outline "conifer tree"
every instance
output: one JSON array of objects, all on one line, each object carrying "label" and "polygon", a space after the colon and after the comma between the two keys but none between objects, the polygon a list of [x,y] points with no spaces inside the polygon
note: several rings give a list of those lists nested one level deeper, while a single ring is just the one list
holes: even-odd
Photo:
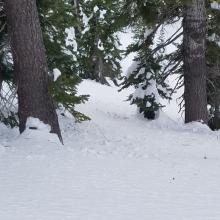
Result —
[{"label": "conifer tree", "polygon": [[[132,25],[135,32],[135,38],[137,42],[128,49],[128,52],[136,52],[137,55],[131,68],[128,72],[124,79],[121,90],[130,86],[135,86],[135,92],[129,96],[129,100],[131,100],[131,104],[136,104],[141,114],[142,112],[145,118],[154,119],[158,116],[159,111],[163,106],[161,103],[161,98],[169,99],[172,91],[166,82],[166,79],[172,68],[167,68],[164,64],[164,60],[170,58],[174,54],[166,55],[159,50],[163,50],[166,45],[173,42],[175,38],[179,37],[178,32],[173,36],[169,38],[166,42],[162,42],[156,46],[154,41],[156,32],[164,22],[171,20],[175,17],[174,13],[170,18],[169,13],[165,18],[162,10],[169,5],[161,1],[150,1],[146,2],[132,1],[126,1],[124,7],[126,8],[124,16],[127,17],[126,11],[134,13],[129,16],[134,20]],[[171,62],[169,66],[172,66]]]},{"label": "conifer tree", "polygon": [[[170,24],[180,23],[183,15],[183,7],[186,2],[177,0],[175,2],[167,0],[165,1],[148,1],[145,3],[138,1],[125,0],[124,9],[122,13],[122,18],[126,20],[125,24],[132,26],[136,25],[142,18],[145,22],[141,22],[141,27],[147,30],[151,29],[152,33],[145,39],[145,45],[148,44],[150,48],[148,51],[153,48],[153,55],[155,51],[161,51],[163,58],[159,59],[163,62],[159,62],[161,69],[160,74],[164,80],[172,74],[177,74],[179,78],[176,85],[173,89],[172,94],[178,89],[183,86],[183,63],[184,53],[182,41],[179,40],[183,37],[182,27],[181,27],[167,39],[163,40],[163,28]],[[217,46],[218,42],[219,14],[219,10],[216,10],[217,1],[211,1],[205,6],[209,9],[212,3],[216,6],[214,9],[208,11],[207,16],[208,23],[206,25],[208,29],[207,41],[208,41],[207,47],[206,62],[208,69],[208,73],[207,77],[208,82],[207,91],[207,96],[209,103],[211,106],[211,113],[218,109],[214,103],[219,94],[218,73],[216,60],[219,60],[219,51]],[[133,71],[133,77],[129,74],[130,79],[125,77],[125,80],[122,86],[136,85],[143,83],[143,79],[137,80],[132,79],[139,75],[138,71]],[[169,54],[164,53],[167,46],[174,44],[177,50]],[[139,42],[127,51],[139,51],[144,45]],[[180,110],[185,108],[184,100],[180,102]],[[154,40],[159,37],[161,39],[159,42]],[[215,36],[215,44],[213,41],[213,36]],[[136,39],[141,39],[142,34]],[[141,30],[140,26],[137,30]],[[215,61],[213,64],[213,56]]]},{"label": "conifer tree", "polygon": [[22,0],[7,0],[5,4],[6,10],[7,20],[14,63],[16,76],[16,84],[18,91],[18,104],[19,124],[20,132],[23,132],[26,128],[26,124],[28,117],[38,118],[45,123],[51,125],[51,132],[57,134],[62,142],[62,139],[54,104],[48,90],[48,73],[45,50],[43,40],[37,8],[36,1]]},{"label": "conifer tree", "polygon": [[[67,0],[39,0],[38,5],[43,33],[46,49],[50,74],[52,79],[50,83],[50,90],[53,97],[56,102],[58,108],[62,109],[67,110],[74,116],[77,121],[81,121],[89,119],[88,117],[79,112],[75,110],[75,105],[84,102],[88,99],[88,96],[86,95],[77,96],[77,91],[76,87],[81,81],[78,71],[79,66],[78,51],[78,47],[74,27],[76,27],[78,20],[75,13],[75,8],[72,7],[72,3]],[[54,71],[60,73],[59,77],[53,76]]]},{"label": "conifer tree", "polygon": [[[55,102],[56,108],[63,110],[67,110],[72,113],[77,121],[82,121],[90,118],[75,110],[75,105],[83,102],[89,99],[87,95],[76,96],[77,91],[76,86],[82,81],[78,75],[77,46],[74,35],[74,27],[76,23],[75,9],[71,7],[71,3],[67,0],[39,0],[37,3],[43,35],[46,50],[49,76],[49,90]],[[11,49],[8,43],[9,41],[7,31],[7,24],[5,20],[3,3],[2,3],[0,22],[1,20],[2,30],[0,37],[1,49],[0,59],[3,78],[4,83],[7,83],[13,94],[15,90],[14,69],[13,63],[11,57]],[[4,107],[0,109],[0,121],[3,121],[4,123],[13,127],[18,125],[18,121],[16,114],[16,108],[11,109],[11,106],[17,106],[12,104],[10,100],[2,96],[1,98],[7,106],[6,112]],[[54,72],[62,74],[54,77]]]},{"label": "conifer tree", "polygon": [[209,2],[207,10],[208,12],[208,26],[207,51],[207,73],[208,79],[207,84],[208,90],[207,88],[208,98],[208,104],[210,105],[209,112],[209,124],[212,129],[219,129],[220,127],[220,114],[219,110],[220,104],[220,25],[219,27],[220,19],[220,0],[219,3],[212,1],[214,2]]},{"label": "conifer tree", "polygon": [[79,67],[80,75],[82,78],[95,80],[103,84],[109,85],[109,84],[106,78],[109,77],[116,85],[121,72],[120,62],[121,58],[121,52],[118,48],[119,44],[119,40],[116,34],[115,34],[117,30],[114,25],[115,20],[117,17],[119,6],[119,2],[117,1],[91,0],[93,1],[82,1],[77,3],[80,4],[79,11],[83,20],[83,29],[81,32],[79,43],[80,69]]}]

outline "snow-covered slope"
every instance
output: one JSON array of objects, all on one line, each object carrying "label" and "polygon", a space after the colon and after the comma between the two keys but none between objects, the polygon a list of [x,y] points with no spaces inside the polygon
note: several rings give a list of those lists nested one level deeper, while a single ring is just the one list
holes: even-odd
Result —
[{"label": "snow-covered slope", "polygon": [[56,136],[47,133],[46,127],[39,130],[27,130],[21,137],[16,130],[11,130],[0,124],[0,220],[147,220],[220,220],[220,205],[220,157],[219,132],[212,132],[205,126],[195,123],[186,126],[168,117],[162,112],[158,121],[147,121],[136,115],[136,109],[125,101],[130,91],[118,93],[117,88],[103,86],[91,81],[85,81],[79,86],[80,93],[91,95],[90,101],[83,105],[79,106],[79,110],[91,117],[93,121],[76,124],[69,118],[61,117],[60,119],[65,145],[61,147]]}]

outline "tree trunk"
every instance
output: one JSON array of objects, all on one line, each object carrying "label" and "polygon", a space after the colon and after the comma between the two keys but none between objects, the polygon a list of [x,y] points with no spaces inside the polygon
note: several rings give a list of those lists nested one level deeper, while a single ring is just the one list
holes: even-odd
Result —
[{"label": "tree trunk", "polygon": [[[219,85],[220,84],[216,83],[217,85],[216,84],[215,95],[215,109],[213,122],[215,129],[219,130],[220,128],[220,108],[219,110],[220,106],[220,90]],[[220,66],[217,61],[214,67],[213,69],[214,69],[216,77],[215,79],[217,83],[218,81],[218,77],[220,76]]]},{"label": "tree trunk", "polygon": [[35,0],[5,0],[7,19],[14,62],[16,77],[16,82],[18,90],[18,102],[19,124],[20,132],[24,131],[26,127],[26,122],[28,117],[38,118],[46,124],[51,125],[51,132],[57,134],[62,142],[62,139],[57,116],[54,104],[48,90],[48,70],[45,51],[41,29]]},{"label": "tree trunk", "polygon": [[207,106],[206,81],[206,61],[205,57],[206,41],[206,17],[205,0],[192,0],[185,4],[184,11],[183,29],[184,33],[183,41],[184,53],[184,74],[185,92],[184,96],[185,100],[185,122],[200,121],[207,123],[208,119]]},{"label": "tree trunk", "polygon": [[76,39],[79,39],[80,37],[80,35],[82,31],[80,25],[80,19],[79,21],[80,15],[80,10],[78,0],[73,0],[72,3],[74,7],[75,10],[75,14],[77,22],[75,23],[77,23],[74,27],[75,31],[75,35]]},{"label": "tree trunk", "polygon": [[213,122],[215,129],[217,129],[217,131],[220,127],[219,120],[220,122],[220,114],[219,107],[220,103],[219,90],[217,94],[216,93],[215,102],[215,108]]},{"label": "tree trunk", "polygon": [[94,53],[92,57],[93,66],[92,77],[94,79],[98,82],[104,85],[106,85],[110,86],[110,85],[106,79],[104,75],[104,65],[103,60],[100,54],[97,53],[99,53],[98,49],[99,45],[98,44],[100,39],[98,34],[95,39],[94,46],[95,46]]},{"label": "tree trunk", "polygon": [[3,76],[2,71],[2,66],[0,62],[0,95],[1,93],[3,80],[3,77],[2,74]]}]

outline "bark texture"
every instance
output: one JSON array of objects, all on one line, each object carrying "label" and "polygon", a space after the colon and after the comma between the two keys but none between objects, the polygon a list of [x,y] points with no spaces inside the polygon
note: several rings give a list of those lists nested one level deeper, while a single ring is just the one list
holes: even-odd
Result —
[{"label": "bark texture", "polygon": [[0,95],[1,93],[2,85],[3,81],[3,77],[2,74],[3,76],[2,71],[2,65],[0,63]]},{"label": "bark texture", "polygon": [[207,84],[208,88],[207,90],[208,92],[208,104],[210,104],[213,106],[214,110],[214,116],[209,119],[209,127],[213,130],[219,130],[220,128],[220,65],[218,61],[217,62],[211,65],[207,65],[207,69],[208,85]]},{"label": "bark texture", "polygon": [[[215,98],[215,105],[214,120],[214,124],[215,128],[219,130],[220,128],[220,90],[219,85],[220,84],[216,85]],[[219,77],[220,75],[220,66],[219,62],[217,62],[214,68],[215,70],[216,75]],[[217,82],[217,77],[216,80]]]},{"label": "bark texture", "polygon": [[101,83],[101,84],[110,86],[110,85],[106,79],[104,75],[104,66],[103,59],[100,55],[98,49],[99,39],[100,41],[99,35],[97,35],[95,39],[94,46],[95,44],[94,52],[92,60],[93,64],[93,69],[91,73],[91,77],[89,78],[96,80],[96,81]]},{"label": "bark texture", "polygon": [[24,131],[26,127],[26,122],[28,117],[33,117],[38,118],[45,123],[51,125],[51,132],[57,134],[62,142],[62,139],[57,116],[53,102],[48,90],[48,70],[44,45],[37,8],[36,4],[36,0],[7,0],[5,2],[10,40],[15,68],[17,88],[18,88],[18,100],[19,110],[20,132]]},{"label": "bark texture", "polygon": [[184,56],[184,74],[185,92],[184,96],[185,100],[185,121],[186,123],[194,121],[204,121],[206,124],[208,120],[207,105],[206,82],[206,61],[205,57],[206,43],[206,17],[205,0],[191,0],[185,5],[184,10],[183,30],[184,32],[183,42]]}]

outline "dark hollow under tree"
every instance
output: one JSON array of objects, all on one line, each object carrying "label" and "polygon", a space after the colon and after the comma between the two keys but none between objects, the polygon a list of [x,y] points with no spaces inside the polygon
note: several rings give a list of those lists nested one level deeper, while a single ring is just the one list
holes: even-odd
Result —
[{"label": "dark hollow under tree", "polygon": [[184,75],[185,91],[184,95],[185,101],[185,122],[200,121],[207,123],[208,119],[207,106],[206,79],[206,61],[205,57],[206,45],[206,15],[205,0],[192,0],[187,2],[184,8],[183,33],[184,32],[183,42],[184,56]]},{"label": "dark hollow under tree", "polygon": [[7,18],[8,29],[10,37],[10,41],[12,50],[15,69],[18,98],[18,104],[19,124],[20,132],[24,131],[26,127],[27,118],[30,117],[38,118],[45,123],[51,125],[51,132],[57,134],[62,142],[62,139],[57,116],[54,104],[52,98],[49,93],[48,84],[48,70],[45,51],[39,17],[36,4],[36,0],[7,0],[5,3]]}]

